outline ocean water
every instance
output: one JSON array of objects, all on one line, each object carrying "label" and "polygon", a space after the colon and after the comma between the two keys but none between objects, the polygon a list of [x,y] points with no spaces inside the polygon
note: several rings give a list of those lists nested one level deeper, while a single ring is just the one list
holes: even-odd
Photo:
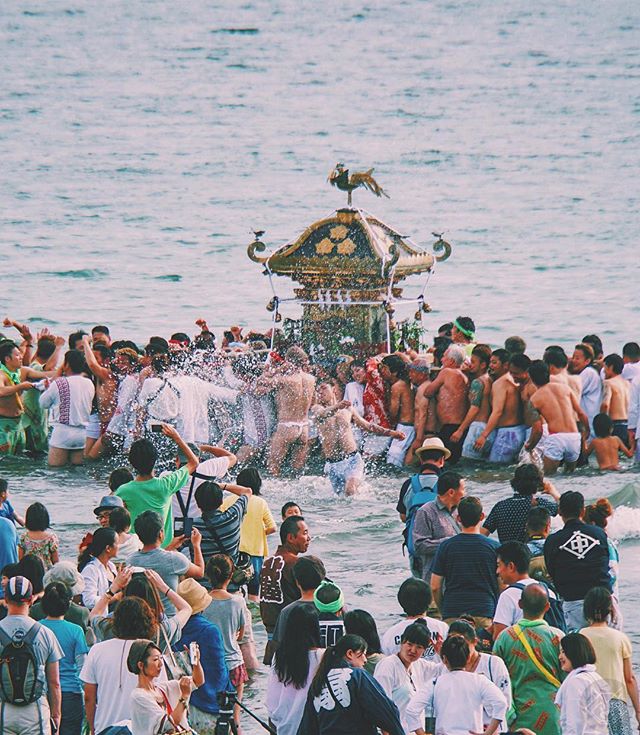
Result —
[{"label": "ocean water", "polygon": [[[231,323],[268,328],[269,284],[245,254],[254,229],[266,229],[265,243],[277,247],[344,202],[344,195],[328,186],[325,177],[339,159],[355,170],[373,167],[390,200],[357,191],[353,200],[428,248],[437,230],[455,245],[451,259],[437,267],[426,292],[434,311],[425,322],[431,330],[459,313],[475,317],[479,339],[498,345],[509,334],[523,334],[535,355],[550,341],[570,347],[589,331],[601,334],[607,353],[638,337],[638,172],[640,161],[639,6],[631,1],[505,3],[436,1],[294,3],[290,0],[185,3],[10,0],[0,5],[0,265],[4,313],[65,334],[77,327],[108,323],[115,337],[130,337],[142,343],[150,334],[195,330],[194,320],[204,315],[218,334]],[[372,477],[361,498],[336,500],[322,477],[307,477],[266,482],[265,493],[275,511],[286,499],[297,498],[307,513],[314,538],[311,550],[325,559],[330,575],[345,588],[348,605],[371,610],[383,631],[399,612],[394,593],[406,573],[394,505],[401,479]],[[12,498],[20,511],[36,498],[46,502],[66,553],[74,555],[77,542],[93,522],[91,510],[105,490],[106,469],[94,468],[55,472],[26,460],[1,460],[0,471],[11,478]],[[640,510],[626,507],[617,511],[610,532],[622,541],[622,594],[628,629],[637,647],[640,637],[637,556]],[[558,480],[559,489],[578,488],[592,499],[639,480],[634,469],[620,475],[589,472]],[[471,475],[468,488],[490,505],[508,493],[508,473],[479,471]],[[248,691],[251,706],[263,714],[264,673]],[[417,293],[422,280],[407,280],[406,294]],[[276,278],[278,293],[289,295],[290,282]],[[260,731],[246,718],[244,733]]]}]

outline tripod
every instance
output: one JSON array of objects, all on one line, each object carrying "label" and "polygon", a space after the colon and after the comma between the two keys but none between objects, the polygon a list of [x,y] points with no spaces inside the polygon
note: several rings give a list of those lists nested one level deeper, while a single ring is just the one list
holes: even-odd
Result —
[{"label": "tripod", "polygon": [[228,734],[237,735],[237,727],[233,715],[233,710],[235,703],[244,711],[261,725],[265,730],[273,735],[277,735],[276,731],[267,723],[262,720],[238,700],[233,692],[221,692],[217,694],[219,709],[218,718],[215,729],[215,735],[230,735]]}]

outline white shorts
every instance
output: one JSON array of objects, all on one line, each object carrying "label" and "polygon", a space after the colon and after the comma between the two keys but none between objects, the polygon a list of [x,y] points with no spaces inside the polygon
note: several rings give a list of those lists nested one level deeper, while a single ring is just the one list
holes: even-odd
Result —
[{"label": "white shorts", "polygon": [[389,447],[387,454],[386,463],[399,467],[403,467],[405,456],[415,438],[415,430],[412,425],[398,424],[395,430],[403,432],[405,436],[404,440],[393,439]]},{"label": "white shorts", "polygon": [[50,447],[68,450],[77,450],[84,449],[85,443],[86,431],[85,427],[77,426],[70,426],[62,424],[55,424],[49,442]]},{"label": "white shorts", "polygon": [[489,457],[490,462],[502,464],[510,464],[516,461],[525,440],[526,431],[527,427],[523,425],[508,427],[503,427],[496,429],[494,442]]},{"label": "white shorts", "polygon": [[343,493],[345,489],[346,481],[354,478],[359,480],[363,480],[365,467],[363,458],[360,452],[356,452],[337,462],[326,461],[324,470],[331,483],[333,490],[339,495]]},{"label": "white shorts", "polygon": [[545,441],[543,455],[549,459],[555,461],[564,461],[570,463],[576,462],[580,454],[581,448],[581,435],[576,431],[571,433],[559,433],[549,434]]},{"label": "white shorts", "polygon": [[490,453],[495,437],[495,431],[489,435],[483,448],[480,452],[476,451],[473,446],[475,442],[486,427],[486,422],[475,421],[470,424],[463,446],[461,456],[466,458],[478,460],[487,459]]},{"label": "white shorts", "polygon": [[86,428],[86,438],[95,439],[97,440],[101,435],[101,426],[99,414],[93,412],[89,417],[89,421]]}]

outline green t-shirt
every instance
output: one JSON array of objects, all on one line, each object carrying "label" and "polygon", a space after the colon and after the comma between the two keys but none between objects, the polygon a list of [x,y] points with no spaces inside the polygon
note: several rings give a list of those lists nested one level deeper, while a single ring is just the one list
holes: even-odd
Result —
[{"label": "green t-shirt", "polygon": [[123,500],[131,516],[132,527],[138,515],[147,510],[157,511],[164,519],[164,532],[165,536],[162,546],[166,547],[173,538],[173,520],[171,500],[173,495],[177,492],[187,483],[189,476],[188,469],[186,465],[178,470],[159,477],[155,477],[146,481],[132,481],[124,484],[118,488],[115,494]]}]

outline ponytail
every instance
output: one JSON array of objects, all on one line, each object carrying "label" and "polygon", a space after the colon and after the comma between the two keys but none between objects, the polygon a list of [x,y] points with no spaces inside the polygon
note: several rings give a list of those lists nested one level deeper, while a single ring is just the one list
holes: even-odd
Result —
[{"label": "ponytail", "polygon": [[342,661],[348,650],[359,651],[367,651],[367,646],[366,641],[360,636],[353,634],[347,634],[337,641],[334,645],[327,648],[323,656],[317,669],[310,687],[311,696],[319,696],[326,683],[328,673]]},{"label": "ponytail", "polygon": [[97,558],[107,547],[112,546],[117,542],[117,534],[115,530],[111,528],[99,527],[93,534],[92,541],[81,553],[78,558],[78,571],[81,572],[84,568],[93,558]]}]

